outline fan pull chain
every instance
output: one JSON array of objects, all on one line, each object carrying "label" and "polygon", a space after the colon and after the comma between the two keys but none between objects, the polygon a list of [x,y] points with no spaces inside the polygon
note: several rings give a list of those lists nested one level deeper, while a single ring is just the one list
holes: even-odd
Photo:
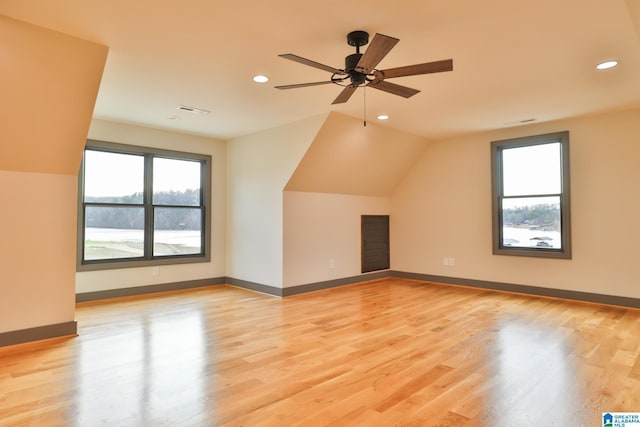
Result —
[{"label": "fan pull chain", "polygon": [[366,83],[363,87],[363,126],[365,127],[367,126],[366,117],[366,85],[367,87]]}]

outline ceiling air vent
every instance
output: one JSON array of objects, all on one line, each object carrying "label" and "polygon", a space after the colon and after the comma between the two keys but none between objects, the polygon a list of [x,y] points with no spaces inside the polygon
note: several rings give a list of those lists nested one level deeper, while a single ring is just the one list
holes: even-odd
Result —
[{"label": "ceiling air vent", "polygon": [[183,105],[179,105],[176,109],[198,115],[206,115],[210,113],[210,111],[194,107],[187,106]]}]

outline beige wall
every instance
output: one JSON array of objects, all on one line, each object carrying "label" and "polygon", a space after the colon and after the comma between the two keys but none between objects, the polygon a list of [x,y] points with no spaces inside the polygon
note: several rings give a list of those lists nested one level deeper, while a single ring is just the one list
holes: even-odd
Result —
[{"label": "beige wall", "polygon": [[211,258],[210,262],[159,266],[159,276],[152,276],[152,267],[146,267],[83,272],[76,273],[76,291],[79,293],[194,280],[224,277],[226,266],[226,142],[221,140],[154,129],[93,119],[88,138],[111,142],[212,155],[212,213]]},{"label": "beige wall", "polygon": [[[391,210],[392,269],[409,272],[511,283],[640,298],[639,274],[640,240],[638,183],[640,179],[640,109],[500,130],[434,142],[411,170],[393,195]],[[491,218],[490,141],[565,130],[570,130],[573,260],[543,259],[492,255]],[[443,257],[455,257],[455,266],[443,266]]]},{"label": "beige wall", "polygon": [[331,112],[322,126],[285,188],[283,218],[284,256],[283,275],[285,287],[307,284],[361,275],[361,215],[374,215],[389,214],[390,196],[407,171],[429,144],[424,138],[373,123],[363,126],[362,120]]},{"label": "beige wall", "polygon": [[0,333],[5,332],[74,321],[75,244],[77,173],[107,53],[106,47],[0,16],[0,124],[0,198],[2,205],[0,217]]},{"label": "beige wall", "polygon": [[77,177],[68,175],[5,171],[0,171],[0,198],[2,205],[0,212],[0,265],[0,333],[4,332],[73,321],[75,317],[75,295],[74,291],[76,211],[74,207],[76,197]]},{"label": "beige wall", "polygon": [[361,271],[361,215],[388,215],[390,207],[390,199],[386,197],[379,197],[285,191],[284,199],[284,287],[300,285],[360,275]]},{"label": "beige wall", "polygon": [[283,284],[283,192],[286,184],[326,118],[325,114],[262,132],[231,140],[228,145],[228,188],[227,193],[228,239],[227,252],[228,256],[227,276],[238,279],[281,288]]}]

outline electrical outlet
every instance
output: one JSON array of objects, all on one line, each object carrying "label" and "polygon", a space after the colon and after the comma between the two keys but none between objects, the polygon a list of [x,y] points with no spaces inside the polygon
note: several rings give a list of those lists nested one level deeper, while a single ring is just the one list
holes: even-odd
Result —
[{"label": "electrical outlet", "polygon": [[335,261],[334,259],[330,259],[329,262],[329,267],[330,269],[334,269],[335,267]]},{"label": "electrical outlet", "polygon": [[454,257],[450,257],[449,260],[449,264],[447,265],[451,266],[455,266],[455,259]]},{"label": "electrical outlet", "polygon": [[157,267],[152,267],[152,275],[155,276],[159,276],[160,272],[159,267],[155,266]]},{"label": "electrical outlet", "polygon": [[443,260],[443,265],[448,266],[449,264],[449,259],[448,257],[444,257]]}]

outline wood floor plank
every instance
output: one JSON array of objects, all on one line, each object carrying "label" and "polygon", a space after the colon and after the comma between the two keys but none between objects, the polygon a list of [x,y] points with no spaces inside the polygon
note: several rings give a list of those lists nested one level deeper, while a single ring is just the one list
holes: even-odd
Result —
[{"label": "wood floor plank", "polygon": [[31,426],[403,426],[492,426],[498,418],[501,425],[525,426],[534,425],[600,425],[601,412],[640,412],[640,310],[580,303],[390,278],[279,299],[226,285],[77,304],[79,336],[0,348],[0,427]]}]

